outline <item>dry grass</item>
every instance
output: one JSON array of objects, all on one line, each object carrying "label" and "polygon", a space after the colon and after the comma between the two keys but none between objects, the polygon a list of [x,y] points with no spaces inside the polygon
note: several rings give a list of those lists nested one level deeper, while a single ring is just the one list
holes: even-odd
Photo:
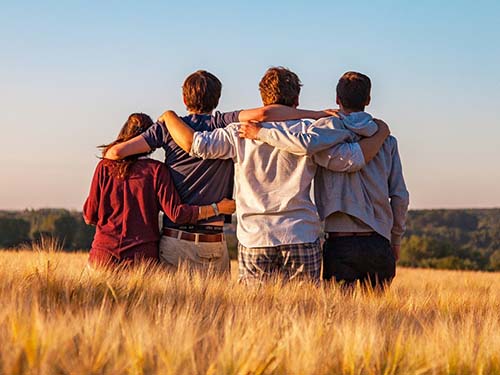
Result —
[{"label": "dry grass", "polygon": [[251,290],[237,284],[235,280],[209,279],[196,275],[190,278],[186,273],[170,274],[160,270],[137,269],[133,272],[107,273],[86,271],[86,254],[23,252],[0,252],[0,373],[9,374],[271,374],[500,374],[500,274],[401,269],[390,291],[382,297],[357,291],[353,296],[344,296],[334,287],[318,288],[308,284],[271,284]]}]

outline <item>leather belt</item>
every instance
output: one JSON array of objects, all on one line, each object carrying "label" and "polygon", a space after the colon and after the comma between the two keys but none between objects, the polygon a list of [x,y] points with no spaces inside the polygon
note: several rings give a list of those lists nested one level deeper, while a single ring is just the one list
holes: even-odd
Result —
[{"label": "leather belt", "polygon": [[169,228],[163,228],[163,235],[169,237],[176,238],[182,240],[196,242],[222,242],[224,239],[224,233],[214,234],[210,234],[192,233],[178,230]]},{"label": "leather belt", "polygon": [[325,238],[327,239],[337,237],[353,237],[366,236],[370,236],[376,233],[377,232],[371,231],[369,232],[326,232],[325,234]]}]

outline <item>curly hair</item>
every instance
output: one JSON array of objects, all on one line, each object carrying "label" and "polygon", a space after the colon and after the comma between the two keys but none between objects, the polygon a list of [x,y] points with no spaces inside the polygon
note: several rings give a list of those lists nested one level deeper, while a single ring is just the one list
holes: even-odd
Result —
[{"label": "curly hair", "polygon": [[259,88],[262,100],[264,105],[276,104],[280,104],[288,106],[293,106],[297,104],[302,84],[299,78],[295,73],[284,67],[273,67],[267,70],[265,74],[262,78],[259,84]]}]

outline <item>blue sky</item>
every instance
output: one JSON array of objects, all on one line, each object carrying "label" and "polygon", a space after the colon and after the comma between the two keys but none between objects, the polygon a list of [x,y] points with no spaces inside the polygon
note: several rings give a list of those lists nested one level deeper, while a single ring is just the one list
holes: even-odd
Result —
[{"label": "blue sky", "polygon": [[172,2],[91,1],[57,2],[3,2],[0,29],[0,97],[2,140],[0,159],[3,182],[0,186],[0,209],[17,209],[31,207],[63,207],[80,209],[86,196],[98,153],[95,146],[113,140],[129,113],[143,110],[154,118],[169,108],[184,114],[180,88],[185,77],[196,69],[205,69],[217,75],[224,84],[219,110],[229,110],[259,106],[258,81],[269,66],[286,65],[299,75],[304,85],[300,101],[303,108],[321,109],[334,106],[334,89],[339,76],[347,70],[357,70],[370,75],[373,84],[372,105],[366,110],[387,121],[398,140],[413,208],[468,207],[500,207],[500,123],[497,111],[500,93],[500,3],[493,1],[462,2],[458,1],[350,1],[210,2],[194,1]]}]

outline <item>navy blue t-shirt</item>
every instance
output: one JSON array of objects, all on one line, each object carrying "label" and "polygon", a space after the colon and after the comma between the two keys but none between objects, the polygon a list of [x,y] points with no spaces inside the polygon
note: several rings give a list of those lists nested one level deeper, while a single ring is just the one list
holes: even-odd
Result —
[{"label": "navy blue t-shirt", "polygon": [[[234,179],[234,166],[232,160],[205,160],[197,158],[191,156],[175,143],[165,127],[157,122],[142,135],[152,150],[162,147],[165,151],[165,162],[169,170],[175,186],[183,203],[199,205],[207,205],[232,196]],[[217,128],[222,128],[234,122],[238,122],[239,111],[223,113],[217,111],[212,115],[202,115],[194,114],[182,117],[183,121],[196,131],[211,131]],[[172,222],[165,214],[163,226],[175,228],[179,226]],[[222,215],[198,223],[205,224],[225,219]]]}]

